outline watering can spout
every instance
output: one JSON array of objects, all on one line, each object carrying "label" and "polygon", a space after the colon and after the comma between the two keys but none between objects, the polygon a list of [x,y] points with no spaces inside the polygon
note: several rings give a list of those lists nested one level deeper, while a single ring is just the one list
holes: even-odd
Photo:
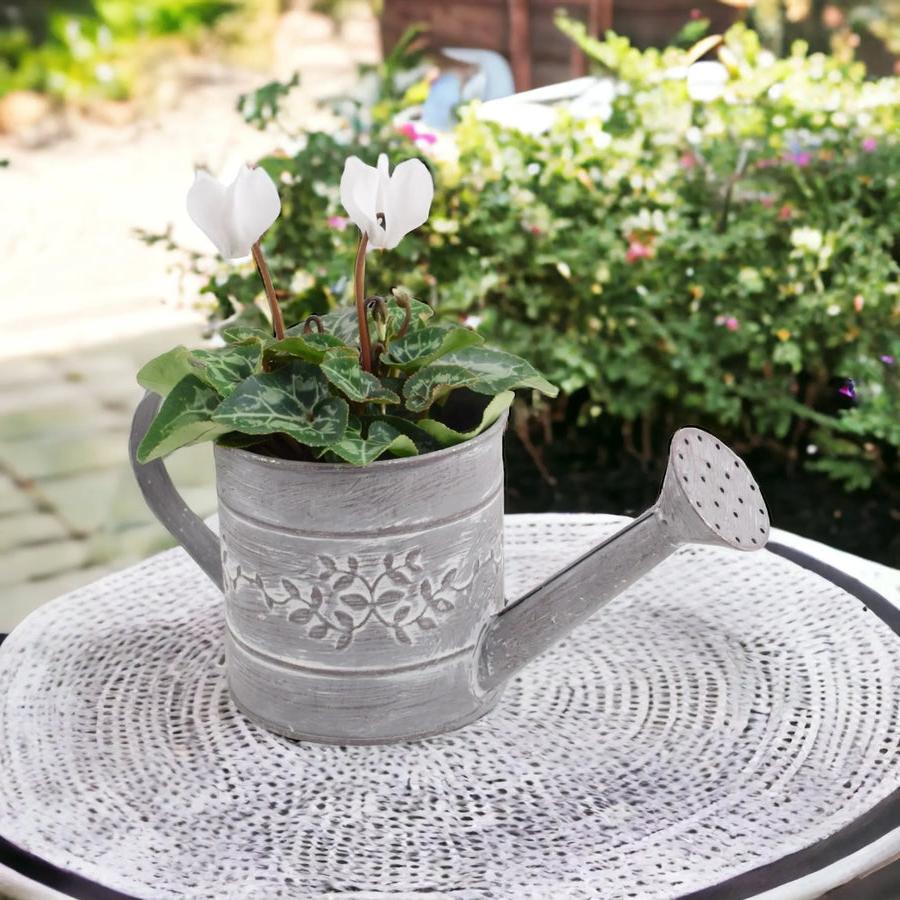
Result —
[{"label": "watering can spout", "polygon": [[697,428],[682,428],[672,438],[668,467],[661,492],[654,506],[536,588],[512,603],[489,623],[481,639],[478,667],[479,689],[492,691],[683,545],[691,543],[707,543],[749,552],[763,548],[769,536],[769,519],[761,491],[744,463],[717,438]]}]

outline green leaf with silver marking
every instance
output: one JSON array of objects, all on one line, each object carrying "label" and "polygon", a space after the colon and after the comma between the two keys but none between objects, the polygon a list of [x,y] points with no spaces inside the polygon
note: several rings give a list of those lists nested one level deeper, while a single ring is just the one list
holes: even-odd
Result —
[{"label": "green leaf with silver marking", "polygon": [[462,443],[475,437],[492,425],[511,405],[515,396],[512,391],[504,391],[491,399],[484,411],[480,423],[474,428],[465,432],[456,431],[440,421],[429,419],[420,420],[415,423],[416,427],[423,430],[441,446],[445,447]]},{"label": "green leaf with silver marking", "polygon": [[321,365],[321,370],[330,383],[351,400],[355,402],[374,402],[382,404],[400,404],[400,397],[382,384],[378,378],[361,368],[357,352],[350,348],[343,347],[328,351]]},{"label": "green leaf with silver marking", "polygon": [[470,387],[474,390],[474,386],[478,381],[478,376],[462,366],[450,365],[438,362],[424,368],[410,377],[405,384],[403,392],[406,408],[412,412],[424,412],[436,402],[460,387]]},{"label": "green leaf with silver marking", "polygon": [[191,363],[194,368],[194,373],[225,397],[229,396],[242,381],[261,370],[263,347],[259,342],[229,346],[207,350],[195,350],[191,356]]},{"label": "green leaf with silver marking", "polygon": [[315,447],[331,445],[341,440],[347,428],[349,409],[345,400],[331,396],[327,383],[317,368],[304,362],[295,361],[271,373],[255,375],[241,383],[216,411],[215,420],[229,430],[252,434],[284,433],[309,446]]},{"label": "green leaf with silver marking", "polygon": [[[342,340],[334,335],[314,333],[308,334],[296,333],[290,334],[283,339],[272,343],[267,349],[267,353],[289,355],[314,364],[320,364],[329,350],[337,348],[346,348],[347,346]],[[352,351],[355,355],[357,351]]]},{"label": "green leaf with silver marking", "polygon": [[472,330],[460,326],[431,325],[412,331],[391,344],[386,352],[381,354],[381,360],[384,365],[400,369],[408,373],[413,373],[447,354],[464,348],[483,343],[483,338]]},{"label": "green leaf with silver marking", "polygon": [[369,425],[367,437],[363,438],[356,422],[348,428],[342,440],[329,446],[328,449],[340,458],[353,465],[360,466],[367,465],[388,452],[396,457],[405,457],[417,455],[419,450],[411,439],[383,421],[374,421]]},{"label": "green leaf with silver marking", "polygon": [[177,346],[146,363],[139,371],[137,377],[138,383],[146,389],[165,397],[180,380],[192,372],[191,361],[191,351],[183,346]]},{"label": "green leaf with silver marking", "polygon": [[474,392],[491,395],[519,388],[529,388],[540,391],[550,397],[556,396],[558,389],[544,378],[537,370],[526,361],[509,353],[480,346],[471,346],[448,353],[435,362],[421,369],[409,378],[404,387],[404,396],[408,409],[414,412],[426,411],[433,403],[460,387],[467,387]]},{"label": "green leaf with silver marking", "polygon": [[206,383],[194,375],[187,375],[178,382],[167,395],[138,448],[137,457],[139,462],[146,463],[164,456],[181,447],[215,439],[231,429],[213,420],[213,415],[222,401],[220,396]]},{"label": "green leaf with silver marking", "polygon": [[494,394],[502,391],[529,388],[539,391],[549,397],[555,397],[558,393],[558,388],[551,383],[527,361],[510,353],[486,347],[468,347],[463,349],[449,353],[441,358],[441,364],[460,366],[476,376],[477,380],[471,389],[479,393]]}]

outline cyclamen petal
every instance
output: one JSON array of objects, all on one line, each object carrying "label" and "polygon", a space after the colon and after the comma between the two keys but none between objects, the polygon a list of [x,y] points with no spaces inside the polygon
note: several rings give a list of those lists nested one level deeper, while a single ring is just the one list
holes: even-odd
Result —
[{"label": "cyclamen petal", "polygon": [[253,245],[280,215],[281,205],[276,185],[265,170],[244,165],[230,185],[224,186],[206,172],[199,170],[187,197],[187,209],[191,218],[213,243],[225,259],[234,259],[249,256]]},{"label": "cyclamen petal", "polygon": [[368,166],[354,156],[346,161],[340,189],[341,201],[351,219],[367,236],[370,247],[381,249],[394,249],[406,234],[423,224],[427,219],[432,201],[434,188],[430,172],[420,160],[408,160],[398,165],[391,175],[387,155],[380,154],[377,167]]}]

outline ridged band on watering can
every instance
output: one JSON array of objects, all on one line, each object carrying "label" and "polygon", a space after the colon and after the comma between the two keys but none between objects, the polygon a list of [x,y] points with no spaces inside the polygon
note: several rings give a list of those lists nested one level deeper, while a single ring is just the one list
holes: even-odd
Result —
[{"label": "ridged band on watering can", "polygon": [[[366,467],[281,460],[236,449],[215,446],[222,565],[209,557],[218,540],[180,501],[160,462],[134,466],[150,506],[224,592],[227,627],[226,660],[230,688],[237,705],[253,720],[288,737],[346,743],[367,743],[419,738],[453,729],[483,715],[495,703],[500,689],[482,690],[476,683],[474,656],[479,637],[503,603],[503,477],[502,444],[505,416],[479,437],[455,447],[408,459],[380,461]],[[157,398],[149,395],[134,424],[133,452],[155,410]]]}]

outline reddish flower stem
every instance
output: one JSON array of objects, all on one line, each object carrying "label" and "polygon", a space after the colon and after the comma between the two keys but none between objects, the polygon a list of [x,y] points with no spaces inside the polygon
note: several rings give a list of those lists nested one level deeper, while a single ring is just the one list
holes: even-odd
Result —
[{"label": "reddish flower stem", "polygon": [[251,248],[253,258],[262,279],[269,307],[274,331],[276,339],[280,340],[284,338],[285,334],[284,322],[269,270],[259,242],[255,242]]},{"label": "reddish flower stem", "polygon": [[361,235],[356,258],[354,288],[359,327],[359,333],[361,356],[361,364],[363,369],[368,372],[372,372],[372,365],[371,350],[365,302],[365,257],[368,240],[367,234],[364,230]]}]

